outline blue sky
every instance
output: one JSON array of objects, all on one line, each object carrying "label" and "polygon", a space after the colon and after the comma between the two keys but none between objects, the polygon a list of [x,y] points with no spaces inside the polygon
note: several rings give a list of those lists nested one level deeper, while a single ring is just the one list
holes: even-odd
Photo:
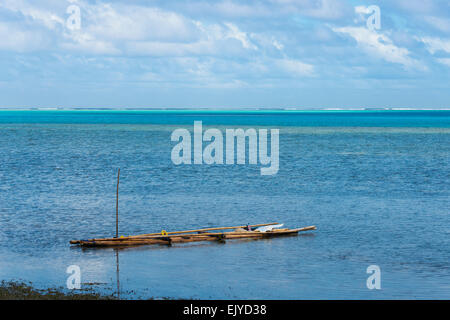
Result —
[{"label": "blue sky", "polygon": [[[128,108],[195,107],[260,108],[289,107],[304,108],[395,107],[435,108],[450,107],[450,2],[446,0],[373,0],[369,1],[327,0],[208,1],[204,0],[154,1],[125,0],[119,1],[57,0],[0,0],[0,107],[109,107]],[[367,8],[372,5],[380,7],[380,29],[368,28],[366,21],[374,13]],[[79,9],[80,25],[75,18],[73,5]]]}]

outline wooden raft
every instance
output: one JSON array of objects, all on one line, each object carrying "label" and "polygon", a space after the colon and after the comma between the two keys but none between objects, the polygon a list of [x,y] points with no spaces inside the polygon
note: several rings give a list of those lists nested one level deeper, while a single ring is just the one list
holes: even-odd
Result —
[{"label": "wooden raft", "polygon": [[[79,245],[85,247],[100,247],[123,246],[128,246],[151,245],[156,244],[171,245],[175,243],[185,243],[203,241],[223,241],[231,239],[260,239],[297,234],[305,231],[316,230],[316,226],[311,226],[302,228],[290,229],[274,229],[270,231],[263,232],[257,231],[247,231],[242,229],[249,227],[252,229],[257,227],[275,225],[279,223],[268,223],[246,226],[224,227],[208,228],[192,230],[144,234],[117,238],[97,238],[85,240],[73,240],[69,243]],[[236,229],[233,231],[222,231]]]}]

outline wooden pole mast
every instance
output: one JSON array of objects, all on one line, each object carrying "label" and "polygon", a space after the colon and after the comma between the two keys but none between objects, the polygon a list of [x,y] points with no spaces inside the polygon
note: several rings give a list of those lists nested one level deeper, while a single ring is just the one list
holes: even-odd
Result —
[{"label": "wooden pole mast", "polygon": [[117,183],[116,200],[116,238],[118,238],[118,207],[119,191],[119,187],[120,171],[120,167],[118,170]]}]

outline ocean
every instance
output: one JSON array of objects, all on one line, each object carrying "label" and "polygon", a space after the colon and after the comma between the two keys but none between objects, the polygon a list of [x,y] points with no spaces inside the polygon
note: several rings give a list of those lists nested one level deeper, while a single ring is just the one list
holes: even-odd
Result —
[{"label": "ocean", "polygon": [[[0,280],[28,280],[39,288],[66,287],[67,267],[77,264],[81,270],[82,288],[90,288],[131,298],[253,299],[450,299],[450,111],[271,111],[105,110],[61,111],[1,110],[0,116]],[[177,127],[192,130],[194,121],[202,121],[204,128],[279,128],[279,171],[273,176],[261,176],[259,165],[174,165],[171,160],[171,134]],[[82,249],[68,245],[70,240],[115,235],[115,192],[118,167],[121,171],[119,206],[121,235],[207,227],[279,222],[288,227],[317,226],[317,230],[296,236],[255,241],[241,240],[213,243],[115,249]],[[381,289],[368,289],[366,282],[368,277],[367,268],[372,265],[380,266]]]}]

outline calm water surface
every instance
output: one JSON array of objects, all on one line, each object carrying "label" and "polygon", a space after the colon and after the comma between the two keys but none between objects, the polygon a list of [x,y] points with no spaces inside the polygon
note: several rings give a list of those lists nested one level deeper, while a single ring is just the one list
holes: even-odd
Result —
[{"label": "calm water surface", "polygon": [[[254,241],[229,241],[225,244],[207,243],[184,245],[131,248],[119,251],[120,287],[123,297],[157,297],[230,299],[335,299],[450,298],[450,112],[342,112],[288,113],[122,112],[0,111],[0,280],[21,279],[31,281],[39,287],[65,286],[68,266],[73,264],[81,266],[83,287],[93,282],[100,291],[116,292],[116,251],[109,249],[82,249],[69,246],[69,240],[113,235],[115,228],[115,188],[117,167],[121,167],[120,204],[120,233],[124,235],[154,231],[278,221],[289,227],[317,225],[318,231],[293,237]],[[181,126],[192,130],[194,119],[215,127],[269,126],[280,129],[280,170],[276,176],[260,176],[260,166],[174,166],[170,160],[172,130]],[[373,263],[381,267],[381,290],[367,290],[367,267]]]}]

